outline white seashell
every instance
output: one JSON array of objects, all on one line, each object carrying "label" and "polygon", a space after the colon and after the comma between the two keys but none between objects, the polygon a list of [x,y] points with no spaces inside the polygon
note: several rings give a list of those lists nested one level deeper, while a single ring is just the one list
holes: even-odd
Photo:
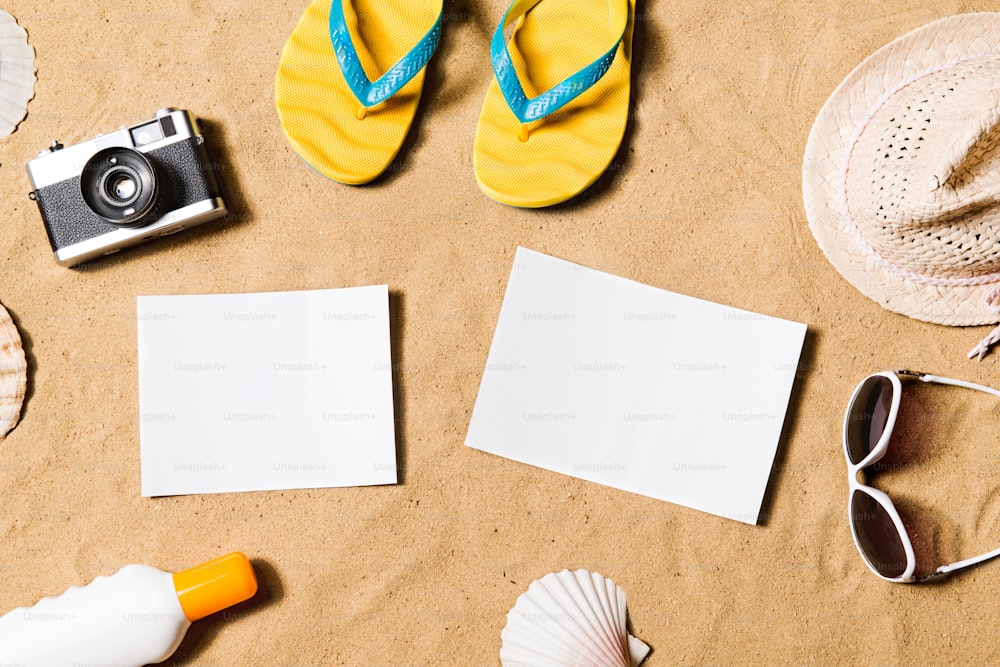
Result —
[{"label": "white seashell", "polygon": [[567,570],[549,574],[531,584],[526,592],[521,595],[507,616],[507,623],[501,634],[500,657],[503,667],[637,667],[650,652],[649,646],[628,633],[626,627],[626,596],[620,587],[600,574],[581,569],[573,572]]},{"label": "white seashell", "polygon": [[34,50],[27,42],[27,33],[8,12],[0,10],[0,137],[10,134],[27,114],[27,103],[33,98],[35,81]]},{"label": "white seashell", "polygon": [[17,424],[26,390],[27,378],[27,365],[19,333],[6,309],[0,304],[0,441]]}]

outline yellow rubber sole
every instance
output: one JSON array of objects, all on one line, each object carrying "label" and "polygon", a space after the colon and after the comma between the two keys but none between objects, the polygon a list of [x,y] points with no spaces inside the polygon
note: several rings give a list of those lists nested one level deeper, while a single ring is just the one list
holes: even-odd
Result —
[{"label": "yellow rubber sole", "polygon": [[[543,207],[566,201],[586,189],[606,170],[621,144],[628,117],[630,91],[631,45],[634,22],[635,0],[629,0],[629,21],[610,70],[589,89],[555,113],[523,126],[507,105],[495,76],[490,84],[479,119],[474,146],[474,168],[478,184],[486,195],[504,204],[520,207]],[[512,60],[527,98],[536,97],[601,56],[618,36],[610,34],[608,3],[603,0],[543,0],[520,20],[509,45]]]},{"label": "yellow rubber sole", "polygon": [[[635,0],[629,0],[629,23],[610,70],[591,88],[555,113],[521,127],[521,123],[508,107],[495,76],[487,92],[476,133],[473,161],[479,186],[485,194],[503,204],[532,208],[564,202],[589,187],[607,168],[621,144],[628,115]],[[607,2],[603,0],[542,0],[521,20],[508,49],[525,93],[530,99],[541,94],[602,55],[617,37],[609,31]]]},{"label": "yellow rubber sole", "polygon": [[[275,80],[276,106],[283,130],[292,148],[312,167],[333,180],[354,185],[368,183],[385,171],[396,156],[411,126],[420,99],[426,66],[394,95],[380,104],[365,110],[348,85],[336,59],[329,32],[330,0],[314,0],[307,8],[284,46]],[[362,66],[370,80],[377,79],[413,48],[434,22],[441,10],[441,0],[416,1],[412,0],[334,0],[343,3],[345,18]]]}]

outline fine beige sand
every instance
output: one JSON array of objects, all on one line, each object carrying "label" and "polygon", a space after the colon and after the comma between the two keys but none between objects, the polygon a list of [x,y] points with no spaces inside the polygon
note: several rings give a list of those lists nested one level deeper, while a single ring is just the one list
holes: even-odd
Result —
[{"label": "fine beige sand", "polygon": [[[1000,563],[991,563],[937,585],[891,585],[871,575],[855,551],[846,519],[847,487],[840,432],[845,405],[857,381],[874,370],[908,367],[997,386],[999,353],[978,364],[964,355],[988,330],[938,327],[884,311],[841,278],[813,242],[801,202],[801,159],[810,127],[825,98],[859,61],[896,36],[948,14],[994,8],[987,2],[836,1],[715,3],[638,0],[632,114],[623,147],[607,174],[580,199],[548,210],[520,210],[496,204],[478,191],[471,164],[477,115],[491,76],[488,41],[507,4],[497,0],[447,2],[443,36],[411,135],[390,172],[371,186],[349,187],[328,180],[307,167],[286,144],[274,109],[274,76],[282,46],[308,3],[185,0],[177,2],[9,0],[3,5],[27,30],[37,53],[38,82],[27,120],[0,144],[0,297],[26,338],[31,379],[22,422],[0,445],[0,613],[137,561],[172,571],[235,549],[251,556],[263,585],[256,599],[196,624],[169,665],[496,665],[505,615],[531,581],[557,569],[589,568],[614,579],[628,594],[632,631],[654,648],[647,665],[983,664],[1000,662],[994,628]],[[482,454],[463,445],[516,246],[520,245],[669,290],[809,324],[809,331],[760,525],[750,526]],[[140,498],[135,296],[328,288],[372,284],[390,285],[400,483],[394,486],[153,498]],[[145,118],[166,105],[190,109],[204,119],[235,214],[231,219],[71,271],[55,265],[23,165],[54,138],[70,145]],[[876,483],[891,493],[912,527],[922,569],[1000,546],[1000,416],[995,399],[957,389],[908,385],[892,460]]]}]

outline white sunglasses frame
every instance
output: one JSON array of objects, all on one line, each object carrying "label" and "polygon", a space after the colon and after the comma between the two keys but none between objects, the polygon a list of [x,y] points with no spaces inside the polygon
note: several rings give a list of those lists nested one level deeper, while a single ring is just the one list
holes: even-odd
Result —
[{"label": "white sunglasses frame", "polygon": [[[917,583],[933,580],[1000,555],[1000,547],[981,555],[939,567],[934,572],[920,576],[914,576],[916,559],[910,538],[898,512],[887,494],[858,480],[858,473],[881,459],[887,451],[898,413],[902,391],[901,377],[909,377],[925,382],[969,388],[1000,397],[1000,390],[960,380],[956,380],[908,370],[876,372],[864,378],[857,386],[848,404],[844,422],[843,435],[844,454],[847,462],[849,487],[848,500],[848,515],[852,536],[862,559],[871,571],[883,580],[895,583]],[[886,577],[875,568],[861,547],[853,519],[852,504],[855,492],[861,490],[880,504],[890,517],[901,539],[906,558],[906,568],[899,577]],[[892,383],[893,391],[889,412],[884,430],[878,442],[858,464],[851,463],[848,441],[848,431],[852,411],[860,391],[867,381],[874,377],[885,377]]]}]

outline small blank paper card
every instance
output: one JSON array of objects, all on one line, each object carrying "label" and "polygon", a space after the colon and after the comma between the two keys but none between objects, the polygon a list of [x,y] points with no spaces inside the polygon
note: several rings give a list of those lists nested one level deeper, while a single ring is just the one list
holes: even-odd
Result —
[{"label": "small blank paper card", "polygon": [[536,466],[753,524],[757,522],[780,436],[806,330],[805,325],[761,315],[669,292],[521,248],[518,248],[466,440],[468,446]]},{"label": "small blank paper card", "polygon": [[148,496],[397,483],[387,286],[382,286],[272,293],[137,297],[138,351],[142,496]]}]

